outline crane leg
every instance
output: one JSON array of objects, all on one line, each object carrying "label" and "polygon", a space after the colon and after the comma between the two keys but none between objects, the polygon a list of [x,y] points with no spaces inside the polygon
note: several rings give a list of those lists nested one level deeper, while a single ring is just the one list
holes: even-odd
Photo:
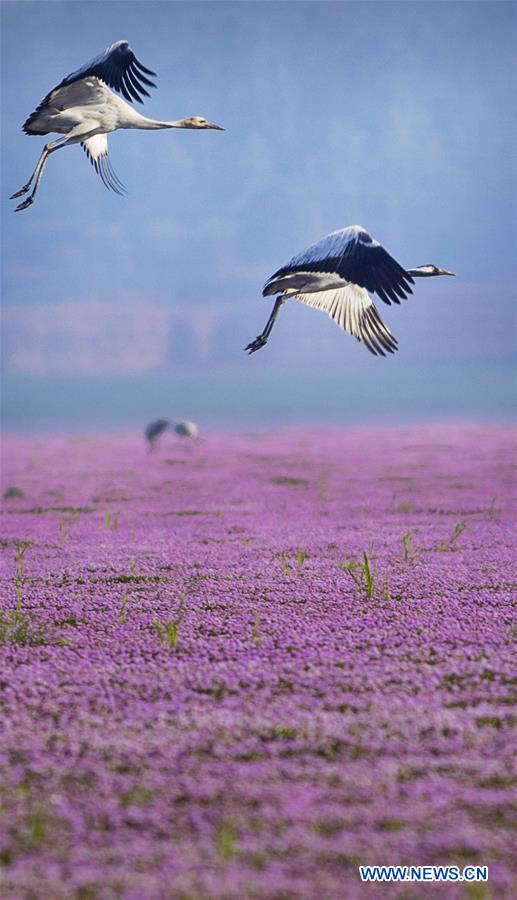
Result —
[{"label": "crane leg", "polygon": [[271,314],[262,333],[243,349],[251,354],[262,348],[266,344],[280,310],[285,301],[284,296],[279,296],[275,301]]},{"label": "crane leg", "polygon": [[14,199],[26,193],[30,188],[33,181],[35,182],[31,193],[29,197],[15,208],[15,212],[25,209],[33,203],[43,172],[45,165],[49,155],[57,150],[75,143],[85,140],[97,131],[90,129],[84,129],[84,124],[80,132],[75,134],[72,132],[64,138],[62,137],[45,145],[37,164],[28,182],[19,191],[12,195],[10,199]]},{"label": "crane leg", "polygon": [[[12,195],[10,199],[14,199],[28,192],[35,178],[37,182],[33,191],[34,194],[42,172],[49,154],[55,149],[62,145],[63,139],[61,138],[56,141],[48,143],[43,149],[36,166],[28,182],[18,191]],[[21,209],[23,205],[19,205],[16,209]],[[30,205],[28,202],[26,205]]]},{"label": "crane leg", "polygon": [[47,160],[49,155],[56,150],[66,145],[67,141],[59,138],[57,141],[51,142],[45,146],[39,159],[35,169],[28,183],[20,191],[13,195],[12,199],[25,193],[29,190],[32,182],[34,181],[34,186],[29,197],[15,208],[16,212],[24,209],[31,205],[34,201],[35,197],[43,172]]}]

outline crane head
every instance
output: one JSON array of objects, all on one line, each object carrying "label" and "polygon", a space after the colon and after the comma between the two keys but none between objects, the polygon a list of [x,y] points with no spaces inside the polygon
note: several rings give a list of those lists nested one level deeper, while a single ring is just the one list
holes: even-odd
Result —
[{"label": "crane head", "polygon": [[427,264],[424,266],[420,267],[422,274],[427,275],[434,276],[443,275],[454,276],[455,273],[439,267],[433,264]]},{"label": "crane head", "polygon": [[182,124],[184,128],[197,129],[208,129],[224,131],[225,129],[221,126],[208,122],[204,117],[195,116],[188,118],[183,120]]},{"label": "crane head", "polygon": [[441,268],[433,264],[427,264],[406,270],[408,274],[413,277],[429,277],[442,275],[453,276],[456,274],[443,268]]}]

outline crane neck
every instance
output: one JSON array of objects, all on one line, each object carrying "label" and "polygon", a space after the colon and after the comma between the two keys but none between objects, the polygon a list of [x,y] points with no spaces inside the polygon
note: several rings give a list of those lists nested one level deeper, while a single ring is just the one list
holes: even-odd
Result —
[{"label": "crane neck", "polygon": [[185,119],[175,120],[170,120],[164,121],[151,119],[142,115],[135,110],[130,108],[124,117],[123,123],[120,127],[128,129],[135,129],[154,130],[170,128],[186,128]]},{"label": "crane neck", "polygon": [[405,270],[409,275],[413,277],[431,277],[439,273],[432,270],[432,267],[424,266]]}]

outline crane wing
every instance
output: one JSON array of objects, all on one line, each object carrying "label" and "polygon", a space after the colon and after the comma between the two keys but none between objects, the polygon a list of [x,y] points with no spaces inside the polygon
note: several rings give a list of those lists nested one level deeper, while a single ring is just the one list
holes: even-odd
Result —
[{"label": "crane wing", "polygon": [[348,282],[376,293],[386,303],[400,303],[400,298],[406,299],[407,295],[412,293],[413,278],[387,251],[360,226],[351,226],[330,234],[291,259],[289,263],[277,271],[269,280],[270,282],[282,276],[299,272],[335,273]]},{"label": "crane wing", "polygon": [[136,101],[142,102],[142,95],[150,96],[144,86],[156,87],[155,83],[148,79],[146,75],[154,76],[157,74],[142,65],[137,59],[126,40],[120,40],[107,48],[105,52],[99,55],[78,69],[66,76],[57,87],[61,87],[80,80],[88,76],[93,76],[97,77],[110,87],[120,93],[130,102]]},{"label": "crane wing", "polygon": [[105,186],[116,193],[121,194],[125,191],[125,188],[116,175],[110,163],[108,153],[108,142],[106,134],[97,134],[82,142],[81,145],[85,151],[88,158],[101,178]]},{"label": "crane wing", "polygon": [[351,284],[345,287],[334,290],[315,292],[305,294],[301,293],[291,295],[291,299],[299,300],[307,305],[325,312],[330,316],[337,325],[363,343],[372,354],[385,356],[386,352],[393,353],[398,349],[397,340],[383,322],[374,303],[366,290]]}]

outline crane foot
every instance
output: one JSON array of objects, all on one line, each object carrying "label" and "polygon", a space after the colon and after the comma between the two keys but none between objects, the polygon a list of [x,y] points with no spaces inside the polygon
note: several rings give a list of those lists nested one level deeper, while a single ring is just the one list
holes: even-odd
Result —
[{"label": "crane foot", "polygon": [[30,188],[30,183],[29,183],[24,186],[18,191],[12,195],[11,195],[10,199],[14,199],[19,197],[25,194]]},{"label": "crane foot", "polygon": [[264,335],[260,335],[256,338],[245,347],[244,350],[251,354],[262,348],[267,343],[267,339]]},{"label": "crane foot", "polygon": [[14,211],[20,211],[27,208],[34,203],[34,199],[31,195],[30,197],[16,207]]}]

